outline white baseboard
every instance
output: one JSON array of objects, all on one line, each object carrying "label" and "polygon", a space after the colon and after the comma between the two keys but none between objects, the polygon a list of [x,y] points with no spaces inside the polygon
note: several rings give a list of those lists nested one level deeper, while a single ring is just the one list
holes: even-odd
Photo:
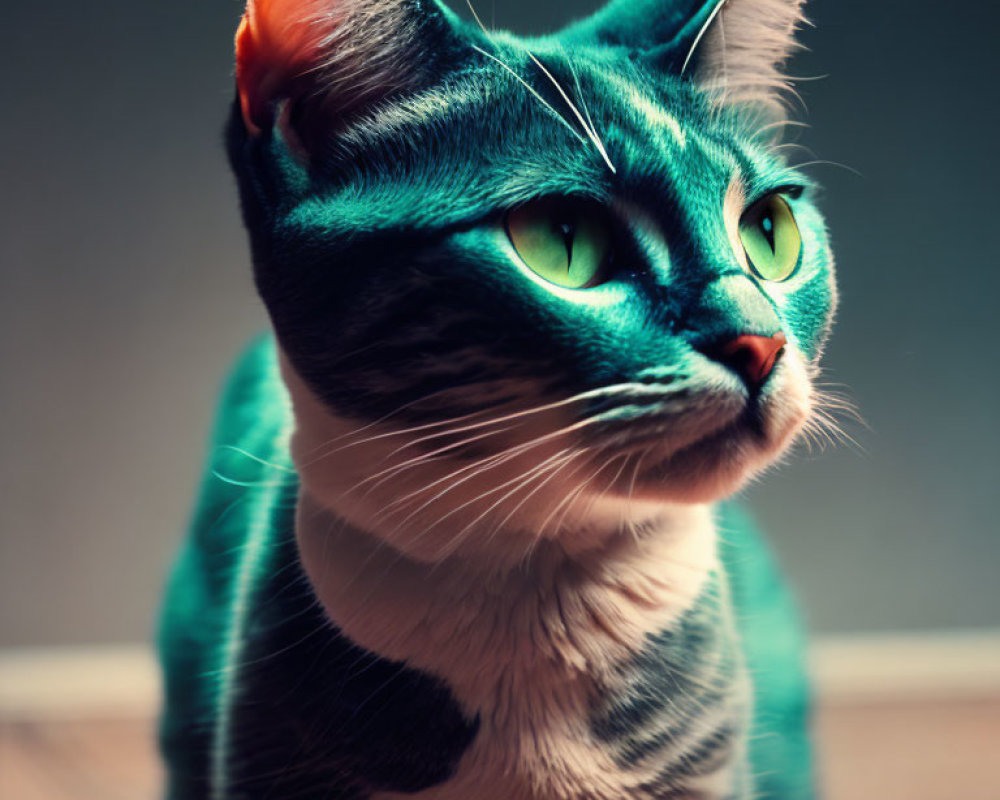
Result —
[{"label": "white baseboard", "polygon": [[818,693],[824,701],[831,703],[952,699],[983,697],[1000,698],[1000,630],[979,630],[924,633],[850,635],[819,637],[813,643],[810,654],[810,666]]},{"label": "white baseboard", "polygon": [[[810,659],[818,695],[824,703],[837,704],[1000,697],[1000,630],[817,637],[811,650]],[[147,716],[155,712],[161,693],[155,657],[146,646],[115,646],[111,647],[0,649],[0,721],[48,719],[119,718]]]},{"label": "white baseboard", "polygon": [[154,654],[148,646],[37,648],[0,650],[0,720],[102,717],[125,718],[151,714],[157,708],[160,696],[160,679]]}]

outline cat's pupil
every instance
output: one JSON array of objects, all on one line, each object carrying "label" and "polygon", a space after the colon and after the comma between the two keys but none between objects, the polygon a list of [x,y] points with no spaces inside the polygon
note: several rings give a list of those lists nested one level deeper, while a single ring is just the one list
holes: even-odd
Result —
[{"label": "cat's pupil", "polygon": [[568,220],[555,220],[553,226],[554,232],[562,238],[567,255],[567,264],[569,267],[572,263],[573,242],[575,237],[575,224]]},{"label": "cat's pupil", "polygon": [[772,216],[769,214],[764,216],[760,225],[765,237],[772,252],[775,250],[774,229],[774,224]]}]

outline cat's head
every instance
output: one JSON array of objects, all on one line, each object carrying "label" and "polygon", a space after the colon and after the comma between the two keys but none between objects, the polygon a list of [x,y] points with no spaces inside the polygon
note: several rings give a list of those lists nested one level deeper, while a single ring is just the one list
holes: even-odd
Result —
[{"label": "cat's head", "polygon": [[238,93],[228,140],[251,238],[257,284],[273,320],[297,417],[292,455],[312,497],[417,558],[432,560],[449,553],[520,552],[542,537],[584,547],[664,503],[706,502],[729,494],[782,453],[811,415],[811,381],[836,303],[832,259],[810,182],[787,164],[776,141],[785,82],[779,70],[793,48],[802,0],[616,0],[593,17],[550,37],[525,39],[468,25],[433,0],[251,0],[236,40]]}]

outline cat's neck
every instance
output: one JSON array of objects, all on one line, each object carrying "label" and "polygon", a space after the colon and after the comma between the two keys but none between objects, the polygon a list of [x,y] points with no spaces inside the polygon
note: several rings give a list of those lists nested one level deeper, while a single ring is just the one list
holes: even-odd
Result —
[{"label": "cat's neck", "polygon": [[372,535],[343,522],[303,493],[300,497],[296,526],[301,557],[318,597],[331,619],[354,641],[373,652],[445,675],[457,660],[480,667],[477,680],[490,681],[489,671],[507,669],[514,658],[529,669],[543,661],[558,662],[569,672],[602,670],[635,651],[649,633],[662,630],[693,604],[709,575],[717,566],[715,533],[707,506],[666,507],[638,531],[620,532],[598,548],[572,553],[552,542],[542,542],[532,555],[514,569],[454,558],[433,565],[414,561]]},{"label": "cat's neck", "polygon": [[[427,795],[429,800],[516,800],[587,797],[602,800],[638,795],[637,785],[656,785],[661,767],[639,764],[624,767],[616,737],[600,728],[600,711],[657,685],[643,670],[654,664],[654,675],[694,677],[693,700],[666,697],[663,712],[650,721],[626,719],[626,729],[660,749],[658,724],[703,735],[721,725],[735,732],[742,726],[744,689],[737,674],[726,671],[734,639],[724,586],[718,568],[715,535],[708,507],[670,507],[635,534],[622,532],[595,549],[570,553],[552,541],[542,542],[527,561],[514,569],[454,558],[433,565],[416,561],[325,511],[307,496],[299,496],[297,535],[302,561],[324,608],[343,633],[363,648],[441,678],[469,719],[478,719],[479,732],[453,781]],[[691,783],[698,797],[728,797],[732,765],[742,757],[725,749],[726,757]],[[698,680],[713,688],[703,699]],[[665,753],[664,765],[677,756]]]}]

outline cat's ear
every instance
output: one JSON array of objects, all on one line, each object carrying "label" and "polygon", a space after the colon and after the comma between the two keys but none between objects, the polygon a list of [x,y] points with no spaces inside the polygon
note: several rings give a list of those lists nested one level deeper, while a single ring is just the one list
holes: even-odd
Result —
[{"label": "cat's ear", "polygon": [[690,78],[711,93],[716,102],[723,104],[746,104],[772,108],[780,104],[781,96],[789,87],[782,68],[797,48],[796,33],[805,20],[802,11],[804,0],[614,0],[591,17],[568,28],[564,36],[625,47],[662,69]]},{"label": "cat's ear", "polygon": [[236,36],[236,80],[243,121],[248,132],[254,136],[276,124],[279,113],[286,121],[292,117],[300,127],[335,126],[352,114],[400,91],[418,88],[432,62],[429,53],[445,52],[454,46],[453,15],[433,0],[249,0]]}]

